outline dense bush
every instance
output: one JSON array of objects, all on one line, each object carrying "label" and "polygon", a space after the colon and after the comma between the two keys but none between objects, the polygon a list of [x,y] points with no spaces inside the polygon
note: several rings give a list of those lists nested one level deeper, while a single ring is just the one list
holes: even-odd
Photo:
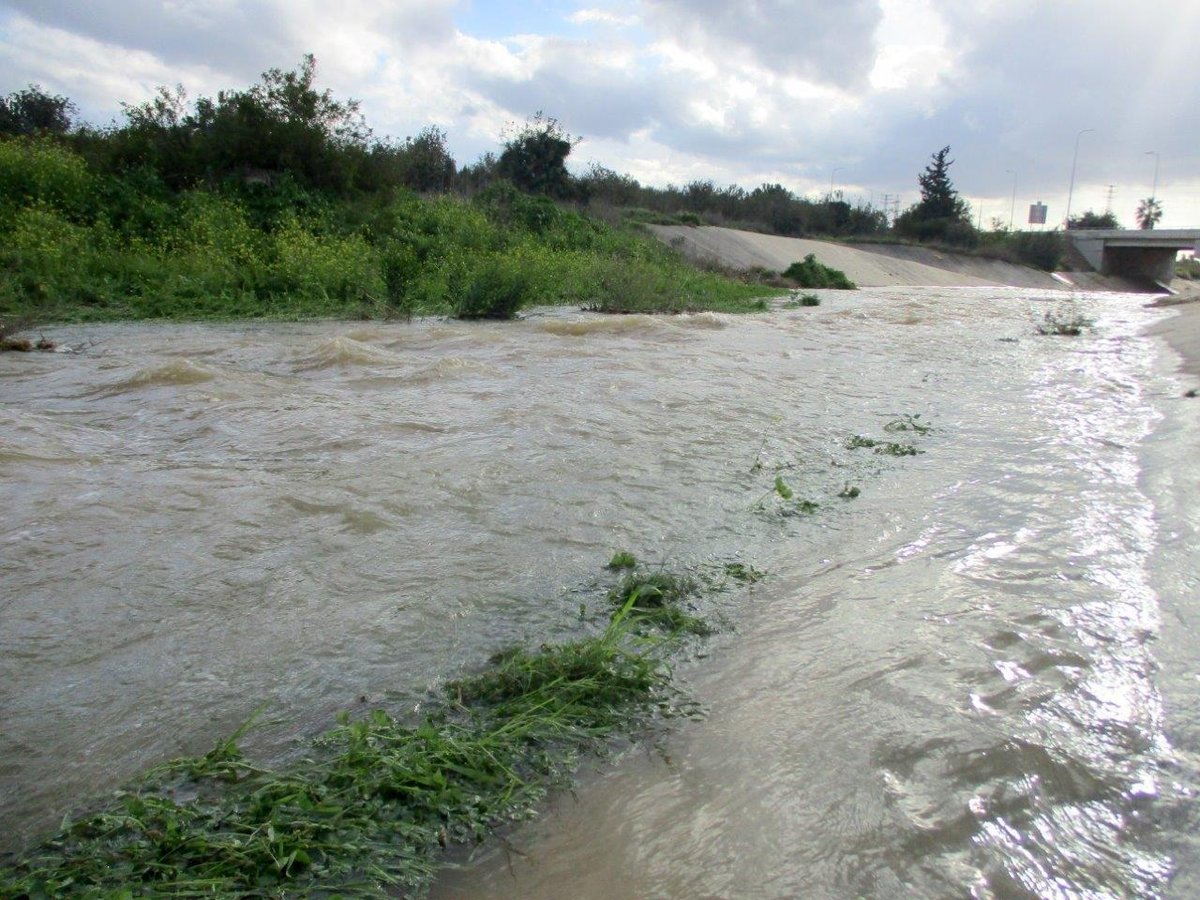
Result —
[{"label": "dense bush", "polygon": [[94,180],[85,163],[78,155],[55,143],[45,140],[28,139],[0,141],[0,215],[10,216],[18,209],[31,206],[45,206],[77,219],[84,218],[91,210]]},{"label": "dense bush", "polygon": [[0,318],[93,320],[114,318],[264,316],[381,316],[438,313],[491,318],[512,316],[519,307],[535,302],[602,303],[604,290],[619,286],[614,277],[641,282],[643,309],[748,308],[752,299],[772,291],[694,271],[659,242],[630,230],[609,227],[500,181],[471,201],[451,196],[424,198],[407,191],[337,199],[304,187],[288,176],[269,184],[224,183],[174,191],[148,167],[110,175],[94,173],[80,155],[45,138],[0,142]]},{"label": "dense bush", "polygon": [[1059,268],[1066,250],[1065,239],[1057,230],[1042,232],[1023,231],[1014,233],[1009,240],[1019,260],[1023,264],[1051,272]]},{"label": "dense bush", "polygon": [[455,309],[456,317],[464,319],[512,319],[521,307],[528,304],[535,295],[533,279],[517,259],[497,257],[485,261],[474,270]]},{"label": "dense bush", "polygon": [[784,277],[794,281],[799,287],[812,288],[855,289],[855,284],[847,278],[845,274],[839,270],[827,266],[817,261],[812,253],[806,255],[802,261],[795,262],[786,270],[782,273]]},{"label": "dense bush", "polygon": [[496,168],[496,174],[510,181],[522,190],[564,199],[573,196],[574,190],[565,163],[577,139],[568,134],[556,120],[539,112],[516,134],[507,141]]},{"label": "dense bush", "polygon": [[70,129],[77,108],[68,98],[49,94],[37,85],[30,85],[24,90],[14,92],[0,99],[0,135],[13,136],[26,136],[50,134],[66,134]]},{"label": "dense bush", "polygon": [[1085,229],[1119,229],[1121,226],[1113,213],[1109,211],[1098,213],[1088,210],[1080,214],[1069,218],[1066,226],[1068,230]]},{"label": "dense bush", "polygon": [[603,292],[614,288],[640,309],[746,308],[769,289],[695,271],[666,247],[631,228],[599,222],[561,204],[581,191],[564,166],[574,140],[553,120],[539,115],[509,139],[500,158],[490,154],[459,172],[447,149],[445,132],[430,127],[401,143],[374,139],[353,101],[343,102],[315,85],[316,61],[309,55],[295,71],[270,70],[249,87],[191,100],[182,88],[162,88],[147,102],[125,107],[124,121],[106,129],[70,129],[70,102],[32,90],[7,97],[0,108],[0,166],[0,318],[93,320],[110,318],[260,316],[381,316],[438,313],[474,317],[508,317],[534,301],[613,305]]}]

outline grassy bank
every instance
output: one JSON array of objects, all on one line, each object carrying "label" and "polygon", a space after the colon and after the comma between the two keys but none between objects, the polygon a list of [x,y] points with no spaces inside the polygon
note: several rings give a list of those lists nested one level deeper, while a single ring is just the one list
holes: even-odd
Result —
[{"label": "grassy bank", "polygon": [[582,753],[603,752],[618,736],[634,734],[672,705],[668,657],[681,638],[708,630],[690,611],[699,582],[660,571],[635,570],[624,575],[607,596],[610,618],[597,635],[534,650],[516,649],[498,655],[480,672],[447,685],[443,700],[419,721],[404,721],[382,710],[340,724],[317,740],[305,761],[284,771],[271,771],[247,759],[237,747],[237,734],[201,758],[173,761],[119,794],[111,804],[77,821],[0,872],[0,897],[167,895],[280,896],[316,891],[379,897],[397,889],[419,893],[429,885],[446,845],[477,842],[499,826],[528,817],[549,789],[566,784]]},{"label": "grassy bank", "polygon": [[120,174],[98,172],[71,148],[45,138],[0,141],[0,319],[27,323],[154,319],[303,318],[380,318],[438,314],[504,319],[533,304],[568,304],[625,311],[746,311],[761,308],[760,298],[780,291],[700,272],[635,228],[610,226],[499,181],[470,200],[450,194],[427,198],[401,188],[343,198],[307,189],[283,175],[268,185],[239,181],[175,191],[149,170]]}]

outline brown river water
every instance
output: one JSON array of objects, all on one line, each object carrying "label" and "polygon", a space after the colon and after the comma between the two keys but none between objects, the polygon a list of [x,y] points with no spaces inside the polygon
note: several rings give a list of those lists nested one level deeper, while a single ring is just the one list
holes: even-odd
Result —
[{"label": "brown river water", "polygon": [[[280,765],[343,708],[417,709],[441,684],[515,642],[534,644],[577,634],[579,603],[616,549],[679,569],[742,560],[770,575],[748,590],[723,594],[708,611],[727,623],[700,659],[680,661],[676,675],[708,716],[674,725],[661,741],[585,767],[577,790],[444,874],[435,897],[1195,897],[1200,691],[1196,677],[1198,483],[1196,418],[1167,347],[1145,330],[1172,315],[1133,296],[980,289],[901,289],[823,293],[823,306],[750,316],[608,317],[546,309],[515,323],[127,325],[46,330],[75,353],[0,356],[0,851],[25,847],[68,814],[167,757],[204,752],[261,708],[248,750]],[[1079,339],[1037,336],[1034,320],[1066,303],[1097,324]],[[845,447],[852,434],[914,442],[924,453],[899,459]],[[787,518],[770,511],[776,473],[819,509]],[[885,423],[918,413],[933,433],[889,435]],[[856,500],[837,499],[846,484],[862,489]]]}]

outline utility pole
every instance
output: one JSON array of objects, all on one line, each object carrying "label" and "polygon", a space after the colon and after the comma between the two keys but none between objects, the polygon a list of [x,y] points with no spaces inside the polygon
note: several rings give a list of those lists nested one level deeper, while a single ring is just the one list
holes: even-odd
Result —
[{"label": "utility pole", "polygon": [[1076,137],[1074,150],[1066,212],[1065,222],[1068,228],[1069,226],[1071,205],[1072,201],[1080,139],[1084,133],[1094,132],[1096,130],[1090,128],[1079,131]]},{"label": "utility pole", "polygon": [[1013,174],[1013,184],[1012,199],[1010,207],[1010,217],[1008,230],[1011,232],[1013,229],[1015,210],[1015,201],[1017,189],[1017,174],[1015,170],[1006,170],[1006,173]]},{"label": "utility pole", "polygon": [[1111,184],[1107,186],[1107,191],[1106,214],[1111,216],[1113,207],[1113,200],[1115,185]]},{"label": "utility pole", "polygon": [[1153,155],[1155,159],[1154,178],[1151,196],[1152,200],[1156,199],[1157,193],[1157,187],[1159,172],[1160,154],[1156,151],[1146,151],[1146,155]]}]

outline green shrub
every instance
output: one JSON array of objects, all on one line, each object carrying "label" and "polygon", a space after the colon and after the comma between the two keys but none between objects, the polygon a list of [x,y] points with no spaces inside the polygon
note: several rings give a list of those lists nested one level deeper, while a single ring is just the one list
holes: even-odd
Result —
[{"label": "green shrub", "polygon": [[1024,231],[1016,232],[1010,239],[1010,243],[1019,260],[1025,264],[1049,272],[1055,271],[1060,265],[1066,250],[1065,239],[1060,232],[1054,230],[1043,232]]},{"label": "green shrub", "polygon": [[783,272],[784,277],[792,280],[802,287],[814,288],[855,289],[855,284],[847,278],[845,274],[839,270],[824,265],[817,261],[814,254],[806,254],[803,261],[796,262]]},{"label": "green shrub", "polygon": [[0,205],[12,208],[40,204],[76,218],[85,215],[91,205],[94,180],[81,157],[49,139],[0,140]]},{"label": "green shrub", "polygon": [[381,269],[375,250],[360,236],[315,235],[293,221],[273,235],[273,260],[270,273],[276,280],[274,288],[343,301],[358,301],[384,296],[384,288]]},{"label": "green shrub", "polygon": [[513,260],[497,257],[486,261],[475,270],[455,309],[455,315],[461,319],[494,319],[501,320],[514,318],[518,310],[532,299],[534,295],[532,280],[519,264]]}]

